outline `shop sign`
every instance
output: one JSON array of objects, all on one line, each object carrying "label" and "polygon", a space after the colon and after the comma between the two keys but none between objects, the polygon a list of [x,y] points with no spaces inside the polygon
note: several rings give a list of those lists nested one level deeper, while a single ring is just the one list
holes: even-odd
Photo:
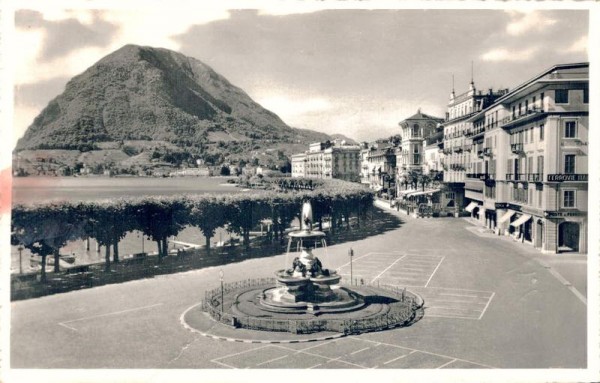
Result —
[{"label": "shop sign", "polygon": [[547,181],[550,182],[588,182],[588,174],[548,174],[547,177]]},{"label": "shop sign", "polygon": [[577,211],[545,211],[544,214],[547,218],[553,218],[568,217],[581,216],[586,214],[585,212]]},{"label": "shop sign", "polygon": [[503,202],[499,202],[501,203],[495,203],[495,208],[498,209],[509,209],[520,212],[522,209],[522,207],[518,205],[516,205],[509,203]]}]

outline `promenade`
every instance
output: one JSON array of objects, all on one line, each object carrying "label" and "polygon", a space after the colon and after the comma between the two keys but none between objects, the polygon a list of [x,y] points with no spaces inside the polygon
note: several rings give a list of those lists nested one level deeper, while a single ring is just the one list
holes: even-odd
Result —
[{"label": "promenade", "polygon": [[425,316],[409,327],[380,332],[302,343],[268,343],[285,340],[293,335],[262,332],[254,337],[255,344],[241,330],[213,328],[202,334],[191,331],[180,322],[182,313],[200,303],[205,290],[219,286],[219,270],[223,270],[225,282],[250,278],[272,277],[274,271],[289,266],[294,255],[252,259],[231,264],[83,290],[12,303],[11,364],[12,368],[261,368],[582,368],[586,366],[586,264],[583,256],[541,255],[525,245],[485,234],[465,220],[453,218],[415,219],[390,211],[404,221],[400,227],[368,238],[344,243],[315,251],[326,267],[332,268],[348,278],[350,271],[348,249],[353,248],[352,274],[359,281],[393,284],[419,293],[425,300]]}]

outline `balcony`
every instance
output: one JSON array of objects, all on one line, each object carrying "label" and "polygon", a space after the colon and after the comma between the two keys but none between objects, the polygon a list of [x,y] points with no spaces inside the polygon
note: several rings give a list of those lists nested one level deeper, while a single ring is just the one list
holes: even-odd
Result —
[{"label": "balcony", "polygon": [[506,181],[513,181],[515,180],[514,175],[513,173],[506,173],[505,177]]},{"label": "balcony", "polygon": [[463,150],[467,152],[471,152],[472,148],[472,145],[465,145],[467,144],[463,145]]},{"label": "balcony", "polygon": [[523,151],[523,144],[521,143],[513,143],[515,144],[511,144],[511,152],[516,154],[524,152]]},{"label": "balcony", "polygon": [[466,178],[476,179],[481,180],[486,180],[491,178],[489,173],[466,173]]},{"label": "balcony", "polygon": [[484,148],[483,151],[483,155],[485,156],[489,156],[487,157],[491,156],[492,153],[491,148]]},{"label": "balcony", "polygon": [[542,182],[542,174],[538,173],[530,173],[528,174],[527,175],[527,181],[532,182]]},{"label": "balcony", "polygon": [[456,146],[452,148],[452,151],[456,153],[461,153],[463,150],[461,146]]},{"label": "balcony", "polygon": [[478,158],[483,158],[484,155],[484,151],[482,150],[478,150],[477,153]]},{"label": "balcony", "polygon": [[545,116],[547,114],[541,108],[531,107],[522,114],[511,115],[504,118],[501,122],[504,129],[508,129],[519,126]]}]

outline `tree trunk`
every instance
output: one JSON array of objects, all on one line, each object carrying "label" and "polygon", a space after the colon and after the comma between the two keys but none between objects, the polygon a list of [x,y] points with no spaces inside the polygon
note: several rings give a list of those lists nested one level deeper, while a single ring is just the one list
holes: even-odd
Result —
[{"label": "tree trunk", "polygon": [[111,262],[110,257],[110,244],[107,244],[105,247],[105,272],[110,272],[110,266]]},{"label": "tree trunk", "polygon": [[168,241],[167,237],[164,237],[163,241],[163,255],[164,257],[168,256]]},{"label": "tree trunk", "polygon": [[115,239],[113,243],[113,262],[115,263],[119,263],[119,256],[118,243],[118,239]]},{"label": "tree trunk", "polygon": [[60,271],[60,266],[59,262],[60,258],[60,249],[55,249],[54,252],[54,271],[55,273],[59,273]]},{"label": "tree trunk", "polygon": [[211,251],[210,244],[211,237],[205,234],[205,247],[208,254],[210,254],[210,249]]},{"label": "tree trunk", "polygon": [[43,283],[47,282],[46,281],[46,255],[44,254],[40,257],[42,257],[41,262],[41,272],[40,281]]},{"label": "tree trunk", "polygon": [[244,228],[243,231],[243,242],[246,248],[250,247],[249,246],[249,229]]},{"label": "tree trunk", "polygon": [[159,262],[162,257],[162,244],[160,239],[155,241],[157,244],[158,254],[158,256]]}]

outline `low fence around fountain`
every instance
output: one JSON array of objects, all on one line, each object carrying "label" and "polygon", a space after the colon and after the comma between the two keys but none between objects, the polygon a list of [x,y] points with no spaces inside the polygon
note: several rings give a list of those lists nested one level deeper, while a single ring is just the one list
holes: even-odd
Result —
[{"label": "low fence around fountain", "polygon": [[[202,305],[202,309],[210,315],[216,321],[238,328],[266,331],[287,332],[298,334],[306,334],[324,331],[338,332],[346,334],[356,334],[366,332],[382,330],[406,325],[414,319],[417,311],[423,307],[424,301],[419,295],[396,286],[379,284],[361,284],[365,286],[383,290],[395,296],[399,301],[407,304],[402,307],[375,317],[350,319],[299,319],[295,320],[289,319],[262,318],[236,315],[226,312],[221,301],[222,295],[250,288],[266,287],[273,287],[276,283],[276,278],[259,278],[257,279],[249,279],[223,284],[223,288],[217,288],[206,291]],[[341,283],[342,287],[351,285],[346,283]]]}]

